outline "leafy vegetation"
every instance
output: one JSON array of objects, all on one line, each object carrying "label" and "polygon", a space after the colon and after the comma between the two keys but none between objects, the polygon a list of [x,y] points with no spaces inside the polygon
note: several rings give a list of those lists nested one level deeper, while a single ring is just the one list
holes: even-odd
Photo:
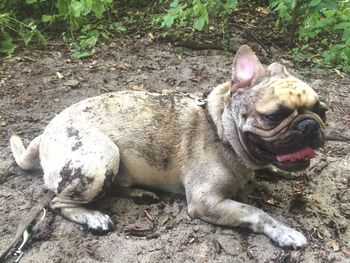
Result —
[{"label": "leafy vegetation", "polygon": [[175,21],[181,26],[187,26],[192,21],[193,28],[200,31],[207,27],[209,24],[209,14],[214,15],[224,15],[232,13],[235,9],[237,4],[237,0],[220,1],[222,0],[193,0],[192,2],[188,3],[181,4],[178,0],[174,0],[174,1],[170,3],[170,7],[167,12],[163,17],[162,21],[161,26],[169,28],[173,26]]},{"label": "leafy vegetation", "polygon": [[[350,1],[316,0],[308,1],[292,0],[270,0],[270,6],[279,16],[276,26],[279,27],[284,35],[289,35],[289,42],[293,48],[292,51],[294,57],[300,61],[304,61],[315,64],[317,66],[335,66],[347,72],[350,72]],[[304,54],[304,56],[299,55]]]},{"label": "leafy vegetation", "polygon": [[[94,54],[96,44],[103,39],[107,41],[113,36],[131,32],[131,27],[139,27],[139,33],[146,27],[158,32],[162,35],[175,31],[179,35],[183,34],[185,29],[192,34],[205,33],[214,25],[215,30],[224,30],[216,25],[225,23],[226,30],[237,17],[237,7],[243,6],[243,1],[231,0],[164,0],[148,1],[134,0],[130,1],[116,0],[1,0],[0,5],[0,54],[12,54],[19,44],[26,46],[33,42],[46,44],[48,38],[60,36],[71,45],[74,56],[78,58],[88,57]],[[256,4],[264,5],[276,14],[275,25],[276,32],[289,41],[292,56],[297,62],[306,63],[321,67],[334,67],[350,73],[350,5],[349,0],[313,0],[309,1],[295,0],[270,0],[268,1],[249,1]],[[220,36],[225,38],[225,33]]]}]

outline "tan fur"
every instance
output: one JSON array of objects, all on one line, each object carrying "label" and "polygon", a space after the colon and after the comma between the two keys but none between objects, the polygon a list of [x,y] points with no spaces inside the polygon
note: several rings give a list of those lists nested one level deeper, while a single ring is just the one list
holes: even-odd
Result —
[{"label": "tan fur", "polygon": [[[95,200],[114,184],[122,186],[141,186],[186,194],[189,215],[217,224],[233,226],[247,226],[256,232],[265,234],[282,246],[300,247],[306,245],[306,239],[302,234],[281,224],[260,209],[233,201],[232,197],[241,191],[245,184],[253,178],[254,170],[271,165],[252,155],[246,142],[245,133],[250,131],[266,142],[274,142],[289,133],[291,124],[302,114],[297,111],[301,107],[308,107],[318,100],[316,93],[304,83],[290,76],[280,64],[272,64],[266,72],[255,55],[248,46],[242,46],[235,57],[232,81],[219,85],[209,94],[206,106],[199,105],[193,97],[182,94],[158,94],[135,91],[126,91],[107,94],[85,100],[71,106],[55,117],[46,128],[40,139],[36,139],[35,144],[26,150],[18,137],[11,138],[11,145],[16,161],[20,164],[25,160],[39,158],[44,172],[45,185],[57,195],[50,205],[56,209],[60,209],[62,214],[69,219],[93,229],[105,231],[110,229],[112,223],[109,217],[97,211],[87,209],[81,205]],[[258,111],[264,112],[273,110],[280,104],[285,104],[296,110],[275,127],[270,126],[259,116]],[[309,112],[310,118],[322,122],[314,113]],[[32,167],[27,163],[22,168]]]}]

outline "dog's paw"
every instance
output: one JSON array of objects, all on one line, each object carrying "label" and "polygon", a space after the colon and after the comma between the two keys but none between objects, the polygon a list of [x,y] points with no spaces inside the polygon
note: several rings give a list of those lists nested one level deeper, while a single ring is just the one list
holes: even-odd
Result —
[{"label": "dog's paw", "polygon": [[136,204],[147,204],[158,203],[160,199],[159,200],[159,196],[152,192],[141,189],[135,189],[131,192],[131,196],[133,200]]},{"label": "dog's paw", "polygon": [[81,224],[86,225],[88,229],[95,233],[104,233],[112,229],[113,227],[113,223],[110,217],[109,216],[98,211],[90,211],[83,213],[74,215],[73,221],[75,221]]},{"label": "dog's paw", "polygon": [[277,243],[278,243],[280,247],[291,247],[294,249],[299,249],[307,245],[307,240],[303,234],[291,228],[281,225],[279,226],[272,226],[267,228],[267,232],[265,229],[266,236],[267,235]]}]

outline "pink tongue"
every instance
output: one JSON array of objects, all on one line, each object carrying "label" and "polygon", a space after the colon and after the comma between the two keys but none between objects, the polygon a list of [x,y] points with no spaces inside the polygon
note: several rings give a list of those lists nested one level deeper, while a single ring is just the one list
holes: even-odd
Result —
[{"label": "pink tongue", "polygon": [[279,162],[294,161],[298,161],[304,159],[310,159],[315,158],[315,152],[312,148],[308,147],[296,152],[287,154],[281,154],[276,156],[276,158]]}]

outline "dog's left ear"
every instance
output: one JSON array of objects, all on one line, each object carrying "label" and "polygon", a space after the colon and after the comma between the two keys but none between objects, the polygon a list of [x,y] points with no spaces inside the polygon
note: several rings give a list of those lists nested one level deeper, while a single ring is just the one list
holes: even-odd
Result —
[{"label": "dog's left ear", "polygon": [[259,60],[252,49],[247,45],[243,45],[238,50],[233,62],[232,74],[231,85],[231,90],[234,91],[241,88],[247,88],[251,87],[256,84],[257,84],[261,77],[266,75],[265,71]]}]

